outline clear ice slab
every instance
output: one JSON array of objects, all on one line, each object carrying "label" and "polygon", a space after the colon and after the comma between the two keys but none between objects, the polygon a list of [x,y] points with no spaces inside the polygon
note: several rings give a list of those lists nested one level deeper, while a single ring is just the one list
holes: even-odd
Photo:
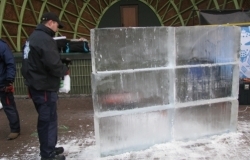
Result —
[{"label": "clear ice slab", "polygon": [[131,151],[146,149],[155,144],[164,143],[174,140],[184,140],[195,139],[212,135],[224,133],[232,131],[236,131],[238,107],[237,109],[238,100],[232,100],[234,101],[217,102],[206,104],[199,104],[191,106],[187,106],[178,108],[165,106],[151,107],[122,111],[113,111],[103,112],[95,115],[95,125],[96,143],[99,147],[99,151],[102,156],[114,155]]},{"label": "clear ice slab", "polygon": [[237,122],[239,75],[240,28],[235,26],[197,26],[193,27],[155,27],[133,28],[117,28],[95,29],[91,29],[92,83],[92,94],[93,100],[96,143],[99,148],[99,154],[102,156],[114,155],[130,151],[145,149],[155,144],[163,143],[174,140],[187,140],[229,132],[236,130]]}]

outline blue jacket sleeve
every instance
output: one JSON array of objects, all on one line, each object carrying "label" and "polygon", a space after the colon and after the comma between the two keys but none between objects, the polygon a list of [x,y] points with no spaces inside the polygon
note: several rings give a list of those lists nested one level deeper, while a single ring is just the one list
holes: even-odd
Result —
[{"label": "blue jacket sleeve", "polygon": [[9,81],[10,81],[14,82],[16,73],[16,68],[13,54],[12,52],[6,43],[1,41],[0,43],[2,44],[0,45],[1,51],[1,59],[3,60],[4,64],[3,68],[1,69],[6,69],[6,79],[4,80]]}]

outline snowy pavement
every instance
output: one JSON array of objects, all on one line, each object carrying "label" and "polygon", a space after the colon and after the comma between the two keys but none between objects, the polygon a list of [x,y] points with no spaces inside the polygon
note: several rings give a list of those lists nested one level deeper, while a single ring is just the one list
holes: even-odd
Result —
[{"label": "snowy pavement", "polygon": [[[88,111],[83,114],[79,114],[74,112],[74,116],[71,117],[77,125],[78,130],[74,129],[75,128],[70,129],[63,125],[59,126],[59,135],[58,146],[64,146],[66,158],[68,160],[250,160],[250,109],[246,106],[240,106],[239,108],[238,127],[237,132],[227,133],[191,141],[174,141],[162,144],[155,145],[145,150],[126,153],[118,155],[99,158],[97,154],[97,148],[95,144],[93,120],[93,112]],[[7,153],[1,153],[1,147],[0,150],[0,160],[40,160],[38,146],[37,137],[33,135],[33,140],[26,144],[20,140],[22,148],[12,150],[12,154],[11,156]],[[84,121],[88,123],[81,124],[82,117],[88,117]],[[78,122],[72,117],[78,117]],[[2,116],[2,112],[0,112],[0,117]],[[4,144],[0,144],[2,148]]]},{"label": "snowy pavement", "polygon": [[67,159],[76,160],[85,160],[83,159],[92,160],[141,160],[198,160],[250,160],[250,144],[249,146],[250,138],[250,128],[249,121],[239,121],[238,130],[236,133],[229,133],[221,135],[213,136],[209,138],[199,139],[200,140],[182,142],[180,141],[169,142],[169,143],[155,145],[148,149],[141,151],[126,153],[119,155],[102,158],[98,158],[96,154],[96,147],[93,145],[86,147],[81,146],[82,142],[87,145],[95,141],[93,135],[87,138],[76,140],[78,139],[73,140],[68,143],[60,142],[60,145],[64,146],[68,153]]}]

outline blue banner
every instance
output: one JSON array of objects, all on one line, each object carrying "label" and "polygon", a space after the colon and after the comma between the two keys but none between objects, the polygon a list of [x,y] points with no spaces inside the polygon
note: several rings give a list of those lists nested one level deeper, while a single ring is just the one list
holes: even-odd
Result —
[{"label": "blue banner", "polygon": [[240,71],[240,78],[250,78],[250,26],[248,27],[241,27],[241,44],[240,61],[240,65],[239,63]]}]

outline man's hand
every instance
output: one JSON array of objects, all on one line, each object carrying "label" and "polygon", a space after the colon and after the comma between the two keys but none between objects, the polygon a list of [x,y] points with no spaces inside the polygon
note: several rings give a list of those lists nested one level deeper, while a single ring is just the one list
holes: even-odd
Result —
[{"label": "man's hand", "polygon": [[71,65],[71,59],[69,58],[63,58],[61,59],[62,63],[66,64],[67,67],[70,63]]},{"label": "man's hand", "polygon": [[14,90],[14,87],[12,82],[7,82],[4,88],[4,91],[7,92],[12,92],[13,94]]},{"label": "man's hand", "polygon": [[69,75],[70,74],[70,70],[68,69],[65,75]]}]

